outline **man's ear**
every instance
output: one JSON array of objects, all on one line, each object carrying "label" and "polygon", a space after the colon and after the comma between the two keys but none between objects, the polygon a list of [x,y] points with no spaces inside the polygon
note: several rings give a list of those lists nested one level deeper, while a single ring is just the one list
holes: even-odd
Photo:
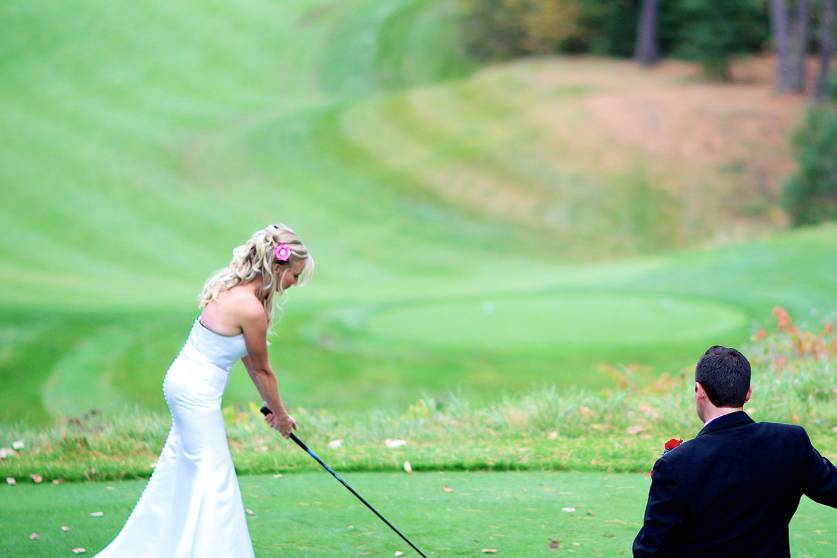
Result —
[{"label": "man's ear", "polygon": [[744,400],[745,403],[748,402],[751,397],[752,391],[752,387],[748,385],[748,389]]},{"label": "man's ear", "polygon": [[695,389],[696,399],[706,399],[707,397],[705,390],[700,382],[696,381],[695,384]]}]

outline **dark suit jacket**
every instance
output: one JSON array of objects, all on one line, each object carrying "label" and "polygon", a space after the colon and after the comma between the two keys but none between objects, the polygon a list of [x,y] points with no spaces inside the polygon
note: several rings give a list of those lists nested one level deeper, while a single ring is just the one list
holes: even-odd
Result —
[{"label": "dark suit jacket", "polygon": [[643,526],[633,544],[634,557],[712,558],[733,557],[789,557],[788,525],[798,506],[802,494],[826,506],[837,507],[837,469],[813,447],[804,429],[798,426],[772,423],[756,423],[744,412],[734,412],[711,421],[697,436],[665,454],[655,463]]}]

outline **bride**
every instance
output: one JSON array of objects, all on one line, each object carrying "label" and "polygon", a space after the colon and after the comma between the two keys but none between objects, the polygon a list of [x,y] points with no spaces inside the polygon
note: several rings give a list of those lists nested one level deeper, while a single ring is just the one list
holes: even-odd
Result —
[{"label": "bride", "polygon": [[221,410],[221,398],[228,382],[231,366],[240,358],[265,403],[275,413],[265,416],[267,423],[287,438],[297,426],[280,398],[275,375],[269,363],[266,338],[274,317],[274,295],[310,279],[315,263],[294,230],[282,225],[272,225],[257,232],[244,244],[234,249],[231,262],[207,281],[199,298],[200,315],[195,321],[185,344],[167,372],[163,384],[163,392],[173,419],[170,432],[149,482],[122,530],[110,544],[96,556],[100,558],[245,558],[254,556],[240,492],[225,433]]}]

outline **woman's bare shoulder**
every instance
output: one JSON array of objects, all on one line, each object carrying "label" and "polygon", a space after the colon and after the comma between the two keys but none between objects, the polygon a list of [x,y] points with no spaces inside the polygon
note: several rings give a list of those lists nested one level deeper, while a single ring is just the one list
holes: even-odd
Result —
[{"label": "woman's bare shoulder", "polygon": [[238,321],[245,322],[251,322],[254,320],[264,319],[266,316],[263,304],[249,289],[238,287],[234,287],[222,293],[223,299],[220,296],[218,301],[224,308],[227,314],[236,317]]}]

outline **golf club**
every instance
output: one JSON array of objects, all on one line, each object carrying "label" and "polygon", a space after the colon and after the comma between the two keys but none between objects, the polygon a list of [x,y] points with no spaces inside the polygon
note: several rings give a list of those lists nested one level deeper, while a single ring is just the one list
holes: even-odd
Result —
[{"label": "golf club", "polygon": [[[293,433],[288,437],[315,460],[355,496],[417,552],[424,558],[428,557],[372,506],[362,497],[332,469],[324,462],[311,450]],[[268,407],[264,406],[259,410],[266,416],[273,413]]]}]

